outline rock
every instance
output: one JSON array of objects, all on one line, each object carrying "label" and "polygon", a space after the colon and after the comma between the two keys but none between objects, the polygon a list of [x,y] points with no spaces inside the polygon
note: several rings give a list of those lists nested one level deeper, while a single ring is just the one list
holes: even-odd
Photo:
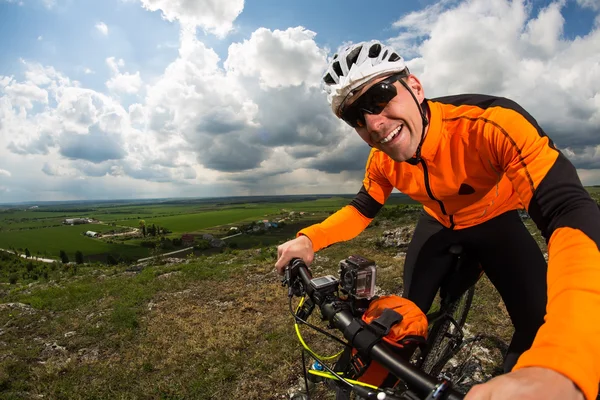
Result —
[{"label": "rock", "polygon": [[64,334],[65,339],[66,338],[68,338],[73,336],[77,333],[75,331],[71,331]]},{"label": "rock", "polygon": [[221,248],[225,246],[226,244],[223,240],[219,239],[212,239],[210,242],[210,246],[216,248]]},{"label": "rock", "polygon": [[172,276],[180,274],[180,271],[175,271],[167,273],[158,276],[157,278],[160,279],[166,279],[172,277]]},{"label": "rock", "polygon": [[62,356],[67,355],[67,351],[65,347],[59,345],[55,342],[53,343],[44,343],[45,347],[40,354],[41,358],[47,359],[52,357],[55,356]]},{"label": "rock", "polygon": [[378,244],[383,247],[396,247],[403,250],[407,249],[413,234],[414,230],[414,226],[405,226],[394,229],[384,231],[381,238],[378,240]]},{"label": "rock", "polygon": [[80,361],[85,362],[94,362],[98,360],[99,356],[99,350],[97,349],[91,349],[83,348],[78,351],[78,357]]}]

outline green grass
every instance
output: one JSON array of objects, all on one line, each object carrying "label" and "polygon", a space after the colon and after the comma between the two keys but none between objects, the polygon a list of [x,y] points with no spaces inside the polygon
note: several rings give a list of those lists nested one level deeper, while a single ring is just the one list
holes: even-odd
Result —
[{"label": "green grass", "polygon": [[[200,213],[179,215],[169,217],[147,218],[145,220],[146,226],[153,224],[166,228],[175,233],[199,232],[204,229],[219,225],[234,223],[246,220],[261,219],[270,214],[276,213],[280,210],[274,206],[263,207],[256,208],[210,211]],[[139,220],[122,221],[118,224],[135,227],[139,226]]]},{"label": "green grass", "polygon": [[36,256],[39,252],[42,257],[54,258],[58,258],[60,250],[64,250],[71,259],[77,250],[82,251],[86,256],[96,254],[108,253],[133,255],[148,254],[147,249],[140,248],[123,244],[110,244],[97,239],[86,237],[81,234],[86,231],[104,232],[116,229],[108,225],[88,224],[83,225],[69,226],[5,232],[0,232],[0,248],[9,249],[9,248],[22,249],[28,248],[32,255]]}]

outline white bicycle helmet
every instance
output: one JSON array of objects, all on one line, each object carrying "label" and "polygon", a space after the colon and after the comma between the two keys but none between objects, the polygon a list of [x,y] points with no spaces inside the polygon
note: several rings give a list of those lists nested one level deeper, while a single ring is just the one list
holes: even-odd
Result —
[{"label": "white bicycle helmet", "polygon": [[339,116],[339,111],[345,100],[353,91],[366,83],[371,79],[377,76],[392,72],[408,71],[403,58],[395,52],[392,48],[374,40],[374,41],[356,43],[345,47],[336,53],[323,77],[324,88],[328,95],[328,101],[334,113]]}]

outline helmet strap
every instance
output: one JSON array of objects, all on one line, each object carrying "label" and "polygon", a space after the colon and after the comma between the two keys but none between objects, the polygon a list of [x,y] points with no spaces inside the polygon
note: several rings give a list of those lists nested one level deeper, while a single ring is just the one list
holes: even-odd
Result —
[{"label": "helmet strap", "polygon": [[425,130],[428,124],[428,121],[425,109],[428,107],[425,98],[423,101],[423,105],[419,104],[417,99],[412,90],[410,89],[405,81],[401,79],[397,80],[402,84],[411,95],[417,106],[421,115],[422,119],[422,133],[421,138],[414,157],[411,158],[405,161],[412,165],[416,165],[421,159],[421,150],[425,135]]}]

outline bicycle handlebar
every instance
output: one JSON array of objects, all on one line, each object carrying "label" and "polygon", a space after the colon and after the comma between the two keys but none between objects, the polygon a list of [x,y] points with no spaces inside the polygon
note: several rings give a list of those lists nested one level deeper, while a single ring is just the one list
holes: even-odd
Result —
[{"label": "bicycle handlebar", "polygon": [[[440,382],[396,355],[388,344],[380,340],[368,350],[368,357],[376,361],[398,378],[404,382],[422,399],[449,400],[463,400],[463,395],[450,387],[450,383],[446,381]],[[293,287],[296,273],[303,286],[303,290],[319,308],[324,319],[328,320],[333,327],[342,332],[353,348],[357,348],[356,336],[348,329],[356,319],[348,309],[340,306],[343,301],[336,296],[321,296],[311,285],[312,276],[306,264],[300,259],[293,259],[286,268],[285,272],[284,283],[287,281],[290,297],[292,294],[299,295],[300,290]]]}]

